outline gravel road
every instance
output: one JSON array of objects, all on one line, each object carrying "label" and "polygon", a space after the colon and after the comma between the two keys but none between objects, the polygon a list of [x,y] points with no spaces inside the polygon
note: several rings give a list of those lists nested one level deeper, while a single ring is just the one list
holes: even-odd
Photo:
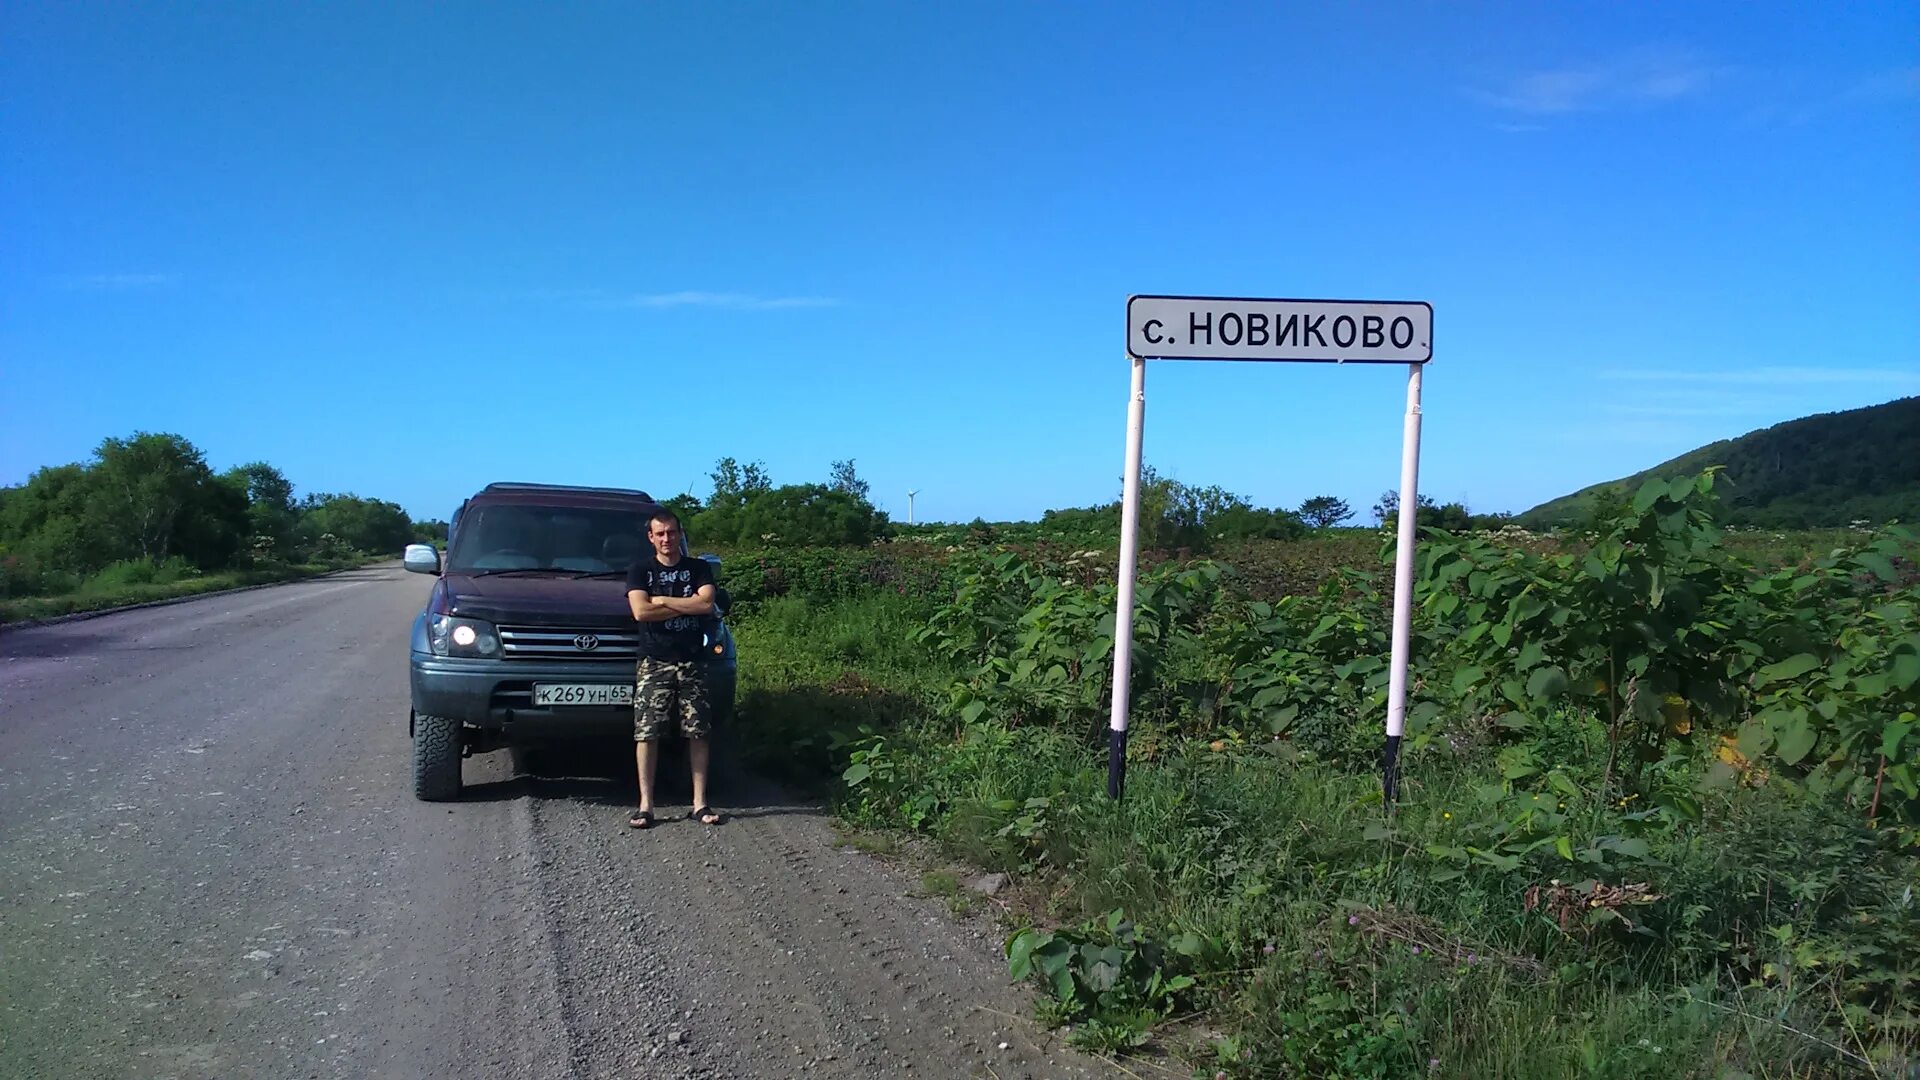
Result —
[{"label": "gravel road", "polygon": [[822,810],[749,779],[715,797],[731,818],[717,829],[673,817],[646,833],[624,827],[634,792],[628,745],[614,744],[533,772],[505,751],[468,760],[463,801],[425,805],[407,794],[406,636],[430,581],[389,567],[64,624],[0,631],[0,1077],[1088,1077],[1110,1072],[1026,1024],[1027,994],[1006,984],[994,934],[955,921],[900,871],[838,846]]}]

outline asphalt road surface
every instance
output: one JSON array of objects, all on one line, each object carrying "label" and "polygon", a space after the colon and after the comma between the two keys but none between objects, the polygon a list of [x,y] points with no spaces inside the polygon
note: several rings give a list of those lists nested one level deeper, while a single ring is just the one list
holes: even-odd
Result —
[{"label": "asphalt road surface", "polygon": [[408,792],[406,642],[430,579],[382,568],[81,621],[0,632],[0,1077],[1079,1077],[1107,1073],[1022,1021],[1028,996],[1007,983],[992,930],[958,923],[901,872],[838,845],[820,809],[748,780],[714,794],[731,819],[717,828],[674,817],[642,833],[623,823],[634,796],[630,746],[615,744],[533,772],[507,751],[469,759],[461,803],[420,804]]}]

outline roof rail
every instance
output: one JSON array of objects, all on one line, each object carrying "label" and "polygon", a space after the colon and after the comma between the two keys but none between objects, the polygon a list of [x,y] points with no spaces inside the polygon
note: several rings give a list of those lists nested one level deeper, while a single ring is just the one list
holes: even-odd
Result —
[{"label": "roof rail", "polygon": [[488,483],[482,492],[539,491],[563,491],[635,496],[651,501],[653,497],[645,491],[638,489],[541,483],[509,482]]}]

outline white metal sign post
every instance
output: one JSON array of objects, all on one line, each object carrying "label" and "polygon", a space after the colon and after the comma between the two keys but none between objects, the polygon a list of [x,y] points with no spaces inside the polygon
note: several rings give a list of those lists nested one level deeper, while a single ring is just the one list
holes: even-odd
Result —
[{"label": "white metal sign post", "polygon": [[1405,717],[1406,674],[1409,660],[1413,561],[1416,539],[1417,487],[1423,365],[1431,360],[1432,305],[1418,302],[1265,299],[1173,296],[1132,296],[1127,303],[1127,350],[1131,363],[1131,394],[1129,402],[1110,728],[1109,795],[1116,800],[1123,795],[1130,687],[1134,587],[1137,567],[1139,493],[1144,421],[1144,372],[1147,359],[1405,364],[1409,369],[1400,489],[1389,692],[1382,768],[1385,799],[1390,807],[1397,795],[1397,759]]},{"label": "white metal sign post", "polygon": [[1137,556],[1137,544],[1144,415],[1145,358],[1135,356],[1131,358],[1131,380],[1121,522],[1121,540],[1115,632],[1116,636],[1110,718],[1109,797],[1118,800],[1123,792],[1131,668],[1131,648]]},{"label": "white metal sign post", "polygon": [[1422,411],[1421,400],[1423,364],[1410,364],[1404,425],[1395,573],[1386,736],[1382,762],[1383,795],[1390,812],[1397,795],[1397,759],[1403,731],[1406,708],[1406,686],[1410,655],[1410,633],[1418,493],[1418,467]]}]

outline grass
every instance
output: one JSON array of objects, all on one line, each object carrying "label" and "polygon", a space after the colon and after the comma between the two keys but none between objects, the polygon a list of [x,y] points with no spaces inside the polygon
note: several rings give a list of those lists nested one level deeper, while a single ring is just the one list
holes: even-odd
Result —
[{"label": "grass", "polygon": [[0,625],[191,596],[237,588],[302,579],[383,560],[371,556],[295,565],[280,564],[180,576],[162,575],[160,580],[127,580],[126,574],[103,572],[83,581],[77,589],[58,594],[0,600]]},{"label": "grass", "polygon": [[803,788],[820,789],[843,766],[849,745],[871,733],[894,729],[910,719],[927,716],[929,704],[951,675],[929,663],[910,639],[921,624],[913,602],[895,595],[872,593],[858,598],[819,605],[797,597],[768,598],[734,614],[734,633],[742,661],[735,714],[745,759],[761,772]]},{"label": "grass", "polygon": [[967,889],[958,874],[949,868],[925,871],[921,876],[921,884],[928,894],[945,899],[951,912],[956,916],[965,916],[975,909],[978,902],[976,896]]},{"label": "grass", "polygon": [[[1798,1076],[1852,1074],[1844,1049],[1794,1031],[1816,1029],[1826,1002],[1766,990],[1745,1004],[1698,964],[1681,971],[1654,946],[1605,931],[1558,934],[1526,914],[1513,876],[1487,868],[1437,880],[1424,844],[1459,839],[1448,809],[1471,804],[1471,776],[1442,769],[1411,783],[1407,806],[1386,830],[1374,779],[1253,754],[1192,750],[1132,769],[1125,801],[1106,800],[1103,775],[1086,748],[1047,730],[973,730],[959,743],[897,735],[900,791],[938,790],[946,811],[930,828],[942,851],[976,866],[1044,882],[1052,904],[1029,915],[1044,924],[1073,925],[1118,908],[1165,939],[1191,932],[1207,943],[1200,982],[1214,1022],[1231,1029],[1229,1075],[1533,1077]],[[957,877],[930,873],[927,889],[945,896]],[[1032,799],[1047,800],[1041,820],[1021,825]],[[1688,903],[1712,903],[1714,887],[1703,881]],[[878,808],[855,800],[846,809],[857,818]]]},{"label": "grass", "polygon": [[[1896,1076],[1913,1067],[1916,1041],[1909,1008],[1840,981],[1877,953],[1892,970],[1914,966],[1913,912],[1898,899],[1916,880],[1911,857],[1891,856],[1848,815],[1783,787],[1699,793],[1699,819],[1660,826],[1638,807],[1602,798],[1595,780],[1564,760],[1573,790],[1538,801],[1538,784],[1505,781],[1492,747],[1410,749],[1402,805],[1389,821],[1373,774],[1289,752],[1288,744],[1186,741],[1141,720],[1134,745],[1153,756],[1131,763],[1125,801],[1106,799],[1102,747],[1058,729],[958,722],[945,712],[956,673],[914,641],[928,614],[916,597],[875,592],[817,605],[792,597],[762,601],[739,615],[742,723],[751,759],[777,775],[833,791],[856,847],[898,851],[885,837],[918,833],[966,867],[1010,873],[1037,902],[1026,920],[1071,929],[1119,910],[1158,940],[1198,942],[1181,970],[1199,981],[1179,1002],[1226,1038],[1200,1038],[1178,1023],[1162,1033],[1200,1071],[1235,1076],[1730,1077]],[[1587,898],[1529,892],[1560,878],[1646,885],[1657,901],[1589,904],[1562,928],[1548,912]],[[1577,757],[1606,737],[1595,718],[1567,711],[1528,736],[1546,761]],[[965,899],[959,873],[938,869],[921,881],[930,894]],[[1100,1038],[1123,1044],[1128,1029],[1110,1017],[1082,1017]],[[1689,786],[1701,762],[1663,765]],[[834,782],[857,752],[861,780]],[[1581,865],[1556,853],[1560,837],[1568,849],[1598,861]]]},{"label": "grass", "polygon": [[850,828],[843,822],[836,822],[836,831],[841,841],[856,850],[870,855],[891,856],[901,853],[905,848],[895,832],[855,829]]}]

